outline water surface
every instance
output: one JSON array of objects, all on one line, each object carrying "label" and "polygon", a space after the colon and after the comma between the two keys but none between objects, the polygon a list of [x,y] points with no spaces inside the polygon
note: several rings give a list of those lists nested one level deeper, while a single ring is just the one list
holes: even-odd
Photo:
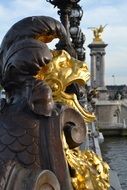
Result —
[{"label": "water surface", "polygon": [[104,160],[110,165],[111,169],[115,170],[117,172],[120,182],[121,185],[123,190],[127,190],[127,136],[126,138],[122,137],[107,137],[109,138],[105,138],[105,142],[102,144],[101,145],[101,149],[103,157]]}]

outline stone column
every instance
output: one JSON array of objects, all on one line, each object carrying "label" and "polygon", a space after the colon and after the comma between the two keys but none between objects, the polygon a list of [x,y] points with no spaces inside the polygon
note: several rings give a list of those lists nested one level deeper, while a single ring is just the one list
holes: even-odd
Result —
[{"label": "stone column", "polygon": [[91,58],[91,87],[94,88],[96,84],[96,55],[93,53],[90,54]]},{"label": "stone column", "polygon": [[106,44],[102,41],[103,42],[94,42],[88,45],[89,49],[90,47],[91,53],[90,51],[91,61],[91,88],[95,87],[104,88],[105,86],[105,47],[108,45]]},{"label": "stone column", "polygon": [[105,85],[105,47],[108,45],[103,42],[104,41],[98,41],[100,42],[93,41],[93,43],[89,44],[88,47],[89,47],[91,52],[90,51],[91,61],[91,89],[93,88],[97,88],[99,92],[99,99],[102,100],[106,100],[108,96],[107,95],[107,89]]},{"label": "stone column", "polygon": [[101,77],[102,75],[101,82],[101,87],[105,87],[105,52],[103,52],[102,55],[101,70],[101,75],[102,73]]}]

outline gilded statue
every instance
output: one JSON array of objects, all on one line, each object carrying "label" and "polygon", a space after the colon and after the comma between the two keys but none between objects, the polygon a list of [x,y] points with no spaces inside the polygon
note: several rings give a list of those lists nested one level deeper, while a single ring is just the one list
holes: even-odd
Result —
[{"label": "gilded statue", "polygon": [[106,27],[106,25],[104,26],[100,25],[99,27],[93,28],[91,26],[91,28],[93,32],[94,37],[93,41],[98,42],[102,41],[102,40],[101,36],[103,32],[105,27]]}]

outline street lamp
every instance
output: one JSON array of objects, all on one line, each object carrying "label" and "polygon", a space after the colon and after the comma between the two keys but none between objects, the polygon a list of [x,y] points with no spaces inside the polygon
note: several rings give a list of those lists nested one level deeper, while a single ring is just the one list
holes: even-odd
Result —
[{"label": "street lamp", "polygon": [[[45,0],[50,3],[59,9],[58,12],[59,16],[60,14],[60,19],[65,28],[67,32],[67,39],[69,43],[71,37],[71,43],[76,52],[77,56],[78,59],[84,61],[85,59],[85,50],[83,46],[83,45],[85,41],[85,35],[84,35],[79,27],[81,19],[83,15],[83,11],[81,7],[78,3],[81,0]],[[57,47],[58,47],[63,44],[58,43]]]}]

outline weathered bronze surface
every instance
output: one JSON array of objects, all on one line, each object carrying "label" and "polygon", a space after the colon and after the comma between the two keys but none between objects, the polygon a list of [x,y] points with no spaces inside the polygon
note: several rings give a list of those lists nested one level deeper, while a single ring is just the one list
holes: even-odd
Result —
[{"label": "weathered bronze surface", "polygon": [[[0,190],[65,190],[73,190],[75,187],[72,182],[71,177],[73,177],[71,171],[72,169],[67,158],[66,148],[64,142],[64,137],[69,150],[76,148],[84,141],[86,134],[86,126],[81,114],[74,109],[67,106],[66,102],[58,101],[54,101],[58,92],[57,86],[52,79],[52,74],[56,74],[51,66],[51,74],[49,78],[52,83],[50,86],[48,82],[44,76],[44,80],[36,77],[41,71],[46,69],[48,65],[50,66],[54,56],[45,43],[49,42],[56,37],[66,41],[66,32],[63,26],[59,22],[52,18],[48,17],[38,17],[34,16],[23,19],[14,25],[5,36],[3,40],[0,55],[0,63],[1,83],[5,90],[6,94],[6,99],[1,99],[0,108]],[[69,67],[70,62],[69,62],[64,58],[68,56],[71,58],[67,53],[67,56],[62,56],[66,63],[63,68],[66,68],[62,77],[68,77],[67,82],[72,83],[76,80],[83,81],[87,81],[88,74],[87,67],[75,60],[75,67]],[[57,72],[58,76],[63,73],[60,67]],[[63,83],[63,88],[65,91],[68,84]],[[82,72],[86,72],[85,79],[83,80]],[[56,63],[61,67],[60,62],[56,60]],[[66,72],[71,73],[66,76]],[[68,48],[71,44],[67,44]],[[73,75],[75,72],[75,80]],[[56,57],[61,60],[61,57]]]},{"label": "weathered bronze surface", "polygon": [[[0,189],[6,189],[10,190],[13,189],[26,190],[33,189],[37,177],[43,169],[49,169],[56,175],[60,182],[64,183],[63,177],[66,178],[66,182],[62,189],[67,189],[69,185],[71,190],[71,182],[69,182],[67,175],[69,175],[68,168],[64,157],[64,153],[61,155],[59,151],[63,151],[62,147],[59,143],[61,130],[59,123],[60,123],[58,116],[55,114],[53,118],[51,117],[54,107],[54,102],[52,96],[52,92],[49,86],[44,81],[36,80],[34,77],[43,66],[49,63],[52,58],[52,54],[45,43],[50,35],[52,36],[51,41],[55,36],[66,41],[66,32],[61,23],[49,17],[35,17],[26,18],[20,21],[13,26],[4,37],[1,47],[1,65],[1,83],[6,92],[6,99],[1,99],[0,126]],[[58,125],[58,138],[56,138],[56,125]],[[58,148],[58,152],[54,150],[52,143]],[[59,171],[62,166],[62,175]],[[13,180],[15,175],[17,180]],[[42,35],[41,41],[39,40]],[[59,155],[55,155],[55,151],[56,153]],[[57,176],[58,172],[60,176]]]},{"label": "weathered bronze surface", "polygon": [[[56,37],[66,41],[66,32],[63,26],[57,20],[47,17],[29,17],[20,21],[13,26],[12,27],[5,36],[2,43],[0,55],[1,57],[1,83],[6,92],[6,99],[1,99],[0,126],[0,190],[7,189],[9,190],[14,189],[25,190],[38,189],[38,183],[36,180],[41,171],[50,170],[55,174],[58,180],[57,185],[53,186],[48,179],[46,183],[42,184],[42,189],[58,189],[57,187],[60,182],[61,189],[73,189],[69,175],[69,169],[65,157],[62,142],[61,133],[67,129],[65,119],[66,117],[66,122],[70,123],[71,118],[67,118],[66,110],[65,108],[55,105],[53,100],[51,88],[43,81],[38,80],[34,77],[39,71],[43,67],[52,59],[52,54],[45,43],[50,41]],[[70,134],[69,132],[67,137],[71,139],[70,146],[75,146],[79,145],[83,142],[84,138],[81,140],[74,138],[76,134],[72,135],[71,130],[76,127],[76,123],[71,127]],[[71,109],[69,113],[72,117],[78,113]],[[78,123],[82,118],[79,113],[77,121]],[[84,121],[80,128],[84,128]]]}]

